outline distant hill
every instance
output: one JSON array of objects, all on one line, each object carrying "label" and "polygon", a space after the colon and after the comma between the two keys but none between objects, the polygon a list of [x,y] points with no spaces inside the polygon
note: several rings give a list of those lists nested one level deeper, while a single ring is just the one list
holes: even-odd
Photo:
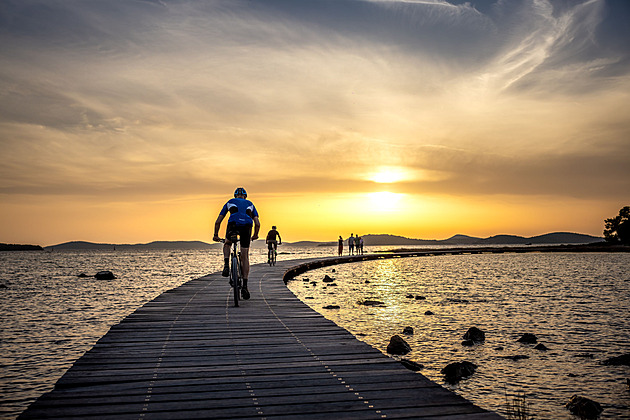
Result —
[{"label": "distant hill", "polygon": [[96,243],[81,241],[74,241],[45,247],[46,250],[132,250],[163,250],[170,249],[187,250],[208,249],[220,246],[219,244],[210,244],[200,241],[156,241],[144,244],[116,244]]},{"label": "distant hill", "polygon": [[[478,238],[459,234],[444,240],[406,238],[401,236],[384,234],[368,234],[363,236],[365,246],[416,246],[439,245],[494,245],[557,244],[581,244],[601,242],[604,238],[581,234],[564,232],[557,232],[531,237],[525,237],[513,235],[498,235],[485,238]],[[75,241],[44,247],[45,250],[163,250],[171,249],[188,250],[201,250],[218,248],[222,244],[197,241],[156,241],[144,244],[114,244],[96,243],[81,241]],[[310,247],[315,246],[336,246],[336,241],[327,242],[305,241],[291,243],[285,242],[286,245]],[[258,248],[265,247],[264,239],[253,242],[252,248]],[[344,246],[347,246],[347,237],[344,241]]]},{"label": "distant hill", "polygon": [[37,245],[28,245],[14,244],[10,244],[0,243],[0,251],[42,251],[44,250],[41,246]]},{"label": "distant hill", "polygon": [[435,240],[415,239],[392,235],[363,235],[364,244],[373,246],[384,245],[506,245],[545,244],[577,244],[601,242],[604,238],[583,234],[563,232],[557,232],[531,237],[525,237],[513,235],[497,235],[486,238],[478,238],[459,234],[444,240]]}]

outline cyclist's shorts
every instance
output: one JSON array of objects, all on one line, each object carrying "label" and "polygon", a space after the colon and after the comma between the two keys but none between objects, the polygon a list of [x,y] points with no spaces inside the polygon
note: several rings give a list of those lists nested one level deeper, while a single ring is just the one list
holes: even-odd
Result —
[{"label": "cyclist's shorts", "polygon": [[267,244],[268,245],[268,249],[273,249],[271,248],[277,249],[277,241],[273,241],[269,240]]},{"label": "cyclist's shorts", "polygon": [[241,248],[249,248],[251,240],[251,229],[252,229],[251,225],[240,226],[233,222],[228,222],[226,230],[226,239],[229,240],[232,232],[237,232],[240,236],[240,242]]}]

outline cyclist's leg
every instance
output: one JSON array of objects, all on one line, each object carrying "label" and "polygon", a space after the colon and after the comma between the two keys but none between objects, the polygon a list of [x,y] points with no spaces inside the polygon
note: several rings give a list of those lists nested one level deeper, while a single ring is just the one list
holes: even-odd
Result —
[{"label": "cyclist's leg", "polygon": [[241,265],[242,269],[243,285],[242,294],[244,299],[249,299],[250,295],[248,289],[248,278],[250,269],[249,256],[249,249],[251,238],[251,226],[245,226],[240,228],[240,233],[241,235],[240,239],[241,243]]},{"label": "cyclist's leg", "polygon": [[232,223],[228,223],[226,229],[226,239],[223,247],[224,263],[224,267],[222,273],[222,277],[229,277],[229,263],[230,253],[232,242],[230,241],[231,233],[235,230],[235,225]]}]

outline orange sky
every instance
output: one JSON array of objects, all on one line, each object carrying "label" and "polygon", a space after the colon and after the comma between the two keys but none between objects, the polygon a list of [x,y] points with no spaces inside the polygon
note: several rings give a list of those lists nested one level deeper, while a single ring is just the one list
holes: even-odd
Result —
[{"label": "orange sky", "polygon": [[48,2],[8,1],[0,12],[5,28],[0,33],[0,242],[51,245],[72,240],[137,244],[154,240],[210,240],[212,223],[223,204],[241,184],[260,211],[263,231],[276,224],[286,241],[330,240],[353,233],[388,233],[418,238],[443,239],[458,233],[484,237],[500,233],[530,236],[564,230],[601,236],[604,219],[615,215],[630,199],[630,70],[626,5],[602,1],[474,2],[418,1],[349,1],[173,2],[167,1]]}]

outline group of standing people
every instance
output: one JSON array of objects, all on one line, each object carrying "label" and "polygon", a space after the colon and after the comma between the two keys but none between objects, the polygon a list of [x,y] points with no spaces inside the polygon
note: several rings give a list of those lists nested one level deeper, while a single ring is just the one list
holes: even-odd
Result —
[{"label": "group of standing people", "polygon": [[[354,236],[352,232],[348,240],[349,255],[363,255],[363,246],[364,245],[363,238],[358,235]],[[341,256],[343,255],[344,240],[343,240],[342,236],[339,236],[338,243],[338,255]]]}]

